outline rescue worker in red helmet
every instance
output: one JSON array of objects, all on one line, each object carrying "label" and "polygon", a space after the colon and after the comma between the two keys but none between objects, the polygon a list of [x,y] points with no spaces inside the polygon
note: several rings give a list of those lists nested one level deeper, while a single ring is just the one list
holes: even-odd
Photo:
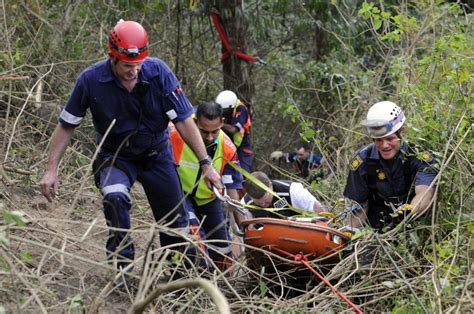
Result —
[{"label": "rescue worker in red helmet", "polygon": [[397,224],[408,214],[415,217],[421,215],[428,207],[434,195],[432,184],[437,174],[436,161],[432,153],[426,150],[421,150],[403,140],[405,117],[403,110],[393,102],[387,101],[382,101],[375,104],[369,109],[366,119],[361,122],[374,142],[359,149],[351,161],[349,174],[344,192],[344,196],[354,202],[354,213],[350,216],[348,229],[354,232],[359,228],[367,224],[376,229],[380,230]]},{"label": "rescue worker in red helmet", "polygon": [[[148,37],[144,28],[137,22],[120,20],[111,30],[108,45],[110,58],[98,62],[90,66],[79,75],[74,88],[59,118],[59,122],[52,136],[46,171],[40,183],[41,192],[50,202],[59,189],[58,166],[73,135],[75,128],[80,125],[89,109],[91,113],[96,135],[96,142],[103,144],[93,168],[96,183],[103,197],[104,214],[110,230],[106,245],[107,258],[119,268],[124,267],[134,260],[135,251],[131,235],[126,231],[131,229],[130,213],[132,201],[130,191],[135,181],[139,181],[143,186],[156,221],[180,230],[186,236],[189,231],[189,215],[181,201],[184,197],[173,157],[169,140],[168,122],[172,121],[185,142],[190,146],[200,162],[199,166],[206,177],[207,183],[222,188],[220,176],[211,165],[202,138],[192,118],[193,108],[183,91],[180,84],[171,69],[161,59],[149,57]],[[162,246],[183,242],[185,241],[175,233],[160,233],[160,242]]]},{"label": "rescue worker in red helmet", "polygon": [[228,90],[224,90],[218,94],[215,101],[224,108],[225,122],[222,128],[231,138],[237,148],[238,157],[242,168],[250,173],[253,160],[253,156],[252,143],[250,137],[251,118],[248,107],[243,102],[239,100],[236,94],[232,91]]}]

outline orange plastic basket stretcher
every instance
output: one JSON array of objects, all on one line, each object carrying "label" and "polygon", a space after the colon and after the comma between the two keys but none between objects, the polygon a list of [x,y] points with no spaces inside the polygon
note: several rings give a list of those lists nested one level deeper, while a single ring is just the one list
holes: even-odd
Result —
[{"label": "orange plastic basket stretcher", "polygon": [[[310,262],[320,265],[327,265],[334,264],[340,261],[341,250],[350,239],[347,235],[333,228],[325,221],[308,219],[310,220],[304,222],[305,218],[298,221],[270,218],[257,218],[243,221],[242,226],[244,233],[244,243],[248,245],[274,253],[291,261],[304,266],[322,281],[342,299],[353,308],[356,313],[363,313],[360,309],[336,288],[322,275],[314,269]],[[254,250],[250,249],[248,253],[250,267],[259,267],[267,264],[270,260],[266,255],[259,250]],[[287,270],[296,265],[289,263],[289,265],[284,265],[278,269]]]},{"label": "orange plastic basket stretcher", "polygon": [[304,254],[311,260],[316,260],[318,264],[323,264],[336,263],[340,260],[340,256],[339,252],[350,239],[347,235],[331,227],[324,221],[311,221],[307,222],[286,220],[271,218],[257,218],[243,221],[242,225],[244,233],[244,240],[245,244],[270,251],[276,254],[286,257],[282,251],[292,254]]}]

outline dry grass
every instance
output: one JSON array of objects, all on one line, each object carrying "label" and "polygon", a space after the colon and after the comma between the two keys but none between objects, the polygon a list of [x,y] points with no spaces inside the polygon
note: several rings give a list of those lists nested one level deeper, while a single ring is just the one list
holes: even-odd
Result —
[{"label": "dry grass", "polygon": [[[60,192],[51,205],[40,195],[38,184],[44,170],[50,136],[60,104],[64,102],[80,69],[96,60],[105,44],[95,37],[106,32],[90,21],[103,19],[89,14],[74,28],[74,14],[67,14],[49,22],[40,15],[52,8],[34,10],[36,2],[19,4],[2,1],[4,22],[2,26],[3,54],[9,60],[2,63],[0,104],[0,210],[3,215],[0,225],[0,312],[104,313],[139,312],[145,307],[146,312],[209,312],[224,311],[228,303],[231,312],[352,312],[351,308],[321,282],[304,272],[281,271],[282,258],[272,255],[272,264],[263,269],[249,265],[244,255],[235,260],[232,267],[224,272],[207,273],[191,267],[185,270],[184,280],[171,283],[170,278],[177,268],[168,262],[172,247],[159,247],[158,233],[167,228],[154,222],[140,186],[133,187],[133,231],[137,252],[132,275],[139,283],[135,289],[116,289],[113,284],[117,274],[105,260],[104,244],[108,233],[101,208],[101,201],[90,174],[90,161],[95,151],[91,123],[87,119],[78,130],[63,159],[60,170]],[[440,29],[435,27],[432,14],[424,14],[422,25],[428,25],[411,38],[410,49],[380,49],[383,66],[352,73],[355,64],[350,61],[356,55],[347,55],[347,71],[355,80],[341,92],[337,84],[337,99],[328,98],[326,120],[320,121],[320,109],[301,119],[314,121],[319,126],[318,141],[332,168],[333,177],[316,185],[316,192],[335,212],[342,209],[340,198],[350,156],[357,147],[360,134],[355,126],[361,114],[373,100],[403,91],[415,121],[443,119],[441,126],[434,124],[416,126],[430,131],[439,142],[427,141],[438,148],[441,169],[436,196],[429,214],[409,228],[385,234],[370,234],[349,247],[343,259],[331,268],[317,268],[328,280],[365,312],[428,313],[474,313],[473,247],[474,235],[472,203],[472,126],[460,125],[463,120],[455,115],[468,115],[472,110],[471,87],[454,84],[435,87],[447,77],[441,62],[418,74],[412,47],[420,54],[439,37],[450,32],[454,20],[439,21]],[[275,84],[290,89],[286,76],[276,81],[262,70],[257,99],[262,100],[254,128],[258,137],[255,141],[262,150],[256,152],[261,162],[266,149],[287,148],[300,130],[275,109],[275,104],[291,97],[292,92],[273,100]],[[396,91],[382,86],[389,62],[397,50],[399,59],[407,61],[405,86],[396,83]],[[27,225],[5,224],[5,211],[23,213]],[[87,50],[82,60],[72,56],[72,42],[83,43]],[[75,12],[82,1],[68,1],[65,11]],[[167,40],[175,41],[174,33],[160,33],[166,37],[159,47],[166,49]],[[62,46],[63,36],[71,28],[74,37]],[[373,81],[359,85],[366,73],[374,73]],[[208,78],[214,85],[223,74],[217,71]],[[417,112],[420,102],[426,97],[428,110]],[[105,4],[109,17],[115,17],[119,12]],[[19,44],[19,55],[15,54],[17,40],[28,42],[29,47]],[[420,84],[424,77],[431,77],[424,90]],[[423,40],[423,32],[432,28],[434,33]],[[204,73],[208,73],[209,65],[201,60]],[[173,53],[160,51],[171,60]],[[456,91],[463,96],[449,94],[446,90]],[[443,113],[444,106],[451,108],[449,114]],[[188,237],[189,246],[196,244]],[[294,130],[286,133],[289,124]],[[373,254],[372,260],[362,258]],[[175,25],[166,19],[171,29]],[[345,33],[340,42],[345,45]],[[336,67],[329,74],[341,70]],[[355,13],[352,5],[347,9]],[[283,176],[289,173],[278,170]]]},{"label": "dry grass", "polygon": [[[1,304],[7,312],[88,312],[92,313],[139,312],[144,309],[154,312],[197,312],[224,311],[227,303],[232,312],[312,311],[321,312],[352,312],[351,308],[321,282],[306,272],[281,271],[282,258],[270,254],[271,261],[279,271],[272,270],[272,265],[267,265],[265,269],[249,265],[244,255],[240,256],[227,271],[210,273],[191,267],[186,269],[183,279],[174,282],[169,279],[176,269],[167,259],[174,247],[160,247],[157,239],[159,231],[168,230],[164,225],[154,223],[140,185],[134,187],[133,226],[132,235],[136,243],[137,253],[132,275],[139,284],[133,289],[117,289],[113,283],[117,278],[114,268],[106,263],[103,245],[108,232],[101,210],[100,196],[93,186],[89,173],[90,159],[80,151],[86,151],[91,143],[75,141],[67,152],[62,164],[60,193],[52,204],[46,203],[37,187],[45,161],[48,138],[45,131],[51,127],[33,114],[24,113],[13,132],[11,121],[0,126],[5,131],[3,138],[12,140],[6,160],[2,165],[2,188],[0,192],[2,210],[20,211],[28,222],[25,226],[1,224],[0,231],[3,239],[0,243],[1,256],[0,260]],[[349,247],[343,260],[331,268],[319,269],[331,283],[365,312],[385,312],[392,308],[414,309],[419,312],[445,311],[450,312],[468,311],[473,309],[472,292],[472,269],[467,262],[467,240],[458,234],[458,239],[445,237],[446,245],[456,244],[455,250],[444,256],[434,256],[430,243],[430,234],[439,232],[445,226],[428,223],[429,218],[409,229],[382,235],[372,233]],[[458,211],[458,231],[466,227],[463,211]],[[373,259],[360,261],[369,251],[374,255]],[[194,241],[184,235],[189,244],[195,246]],[[15,107],[11,109],[14,114],[19,114]]]}]

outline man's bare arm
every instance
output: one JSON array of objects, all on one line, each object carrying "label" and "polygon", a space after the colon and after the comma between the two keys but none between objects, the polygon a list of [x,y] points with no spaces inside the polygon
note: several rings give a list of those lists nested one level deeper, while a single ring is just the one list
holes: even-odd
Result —
[{"label": "man's bare arm", "polygon": [[410,204],[413,206],[413,212],[417,214],[421,214],[425,212],[427,209],[433,198],[434,194],[434,189],[427,185],[418,185],[416,186],[415,187],[415,196],[412,200]]},{"label": "man's bare arm", "polygon": [[225,124],[222,126],[222,130],[229,134],[233,134],[232,135],[241,131],[235,126],[230,124]]},{"label": "man's bare arm", "polygon": [[[239,211],[235,210],[232,210],[233,214],[238,225],[241,226],[241,222],[244,220],[250,219],[253,218],[251,214],[247,209],[245,214],[244,214]],[[239,192],[235,189],[228,189],[227,192],[230,197],[238,202],[240,201],[238,193]],[[230,206],[232,205],[227,205]]]},{"label": "man's bare arm", "polygon": [[[355,213],[350,214],[348,221],[348,226],[355,228],[359,228],[363,227],[366,222],[367,218],[368,208],[368,203],[364,205]],[[354,203],[352,204],[356,204],[358,203]]]},{"label": "man's bare arm", "polygon": [[57,194],[59,185],[58,174],[58,169],[59,163],[63,156],[69,144],[74,132],[74,128],[69,128],[64,126],[59,122],[53,133],[50,145],[50,150],[48,156],[48,162],[46,171],[40,183],[40,188],[42,193],[48,200],[50,202],[52,201],[52,197],[51,192]]}]

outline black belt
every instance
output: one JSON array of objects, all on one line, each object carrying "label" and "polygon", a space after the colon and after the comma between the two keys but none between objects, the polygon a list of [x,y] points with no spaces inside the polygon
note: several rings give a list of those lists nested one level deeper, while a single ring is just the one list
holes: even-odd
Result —
[{"label": "black belt", "polygon": [[117,155],[122,157],[136,159],[140,159],[144,157],[149,155],[153,152],[158,153],[164,150],[168,145],[169,140],[165,140],[158,145],[145,148],[137,148],[132,145],[124,144],[121,146],[114,143],[112,143],[105,141],[102,146],[103,149],[110,152],[115,154],[118,148],[121,148]]}]

